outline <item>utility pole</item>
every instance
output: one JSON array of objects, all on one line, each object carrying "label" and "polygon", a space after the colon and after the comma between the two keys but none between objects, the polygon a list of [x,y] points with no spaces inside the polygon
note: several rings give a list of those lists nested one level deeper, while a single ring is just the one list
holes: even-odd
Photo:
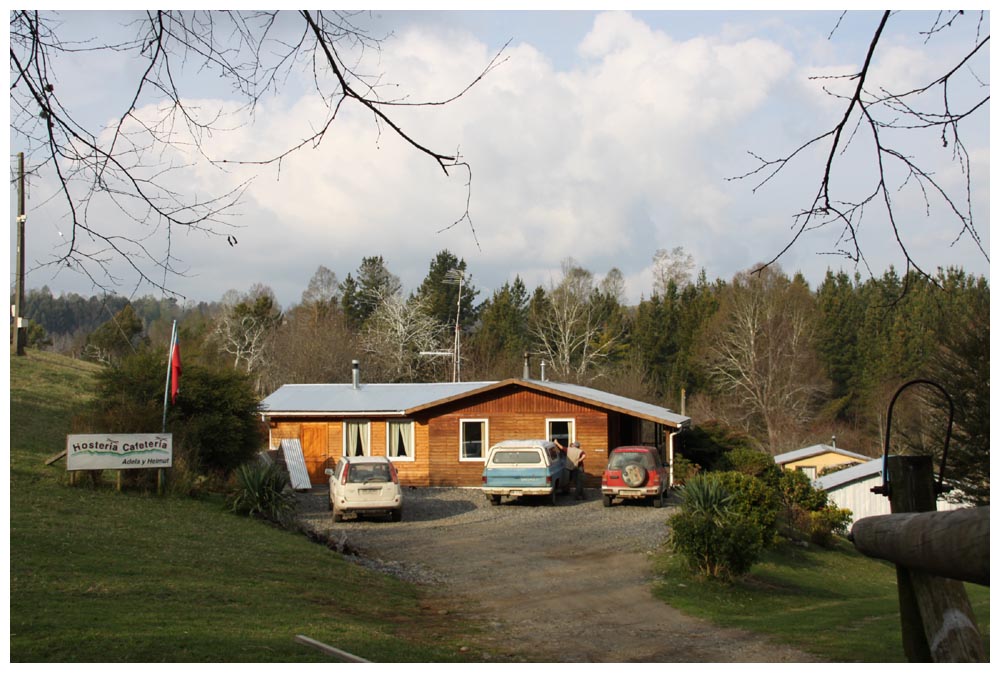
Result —
[{"label": "utility pole", "polygon": [[24,165],[24,155],[22,151],[18,155],[18,204],[17,227],[17,258],[15,303],[13,310],[15,337],[15,353],[19,356],[25,355],[26,330],[23,324],[22,314],[24,302],[24,268],[25,258],[24,237],[26,216],[25,211],[25,188]]}]

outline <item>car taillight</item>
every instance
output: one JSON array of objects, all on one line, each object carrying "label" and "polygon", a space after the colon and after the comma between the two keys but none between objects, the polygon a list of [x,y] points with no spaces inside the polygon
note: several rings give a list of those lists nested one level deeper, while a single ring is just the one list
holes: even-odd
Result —
[{"label": "car taillight", "polygon": [[342,477],[341,481],[342,485],[346,485],[346,484],[348,480],[348,473],[350,469],[350,465],[345,465],[345,467],[342,473]]},{"label": "car taillight", "polygon": [[549,476],[546,476],[546,485],[548,485],[550,486],[552,482],[552,478],[551,475],[547,475]]},{"label": "car taillight", "polygon": [[485,474],[481,477],[483,485],[487,483],[487,478]]},{"label": "car taillight", "polygon": [[399,483],[397,470],[395,469],[394,465],[390,464],[390,473],[391,479],[393,483],[397,484]]}]

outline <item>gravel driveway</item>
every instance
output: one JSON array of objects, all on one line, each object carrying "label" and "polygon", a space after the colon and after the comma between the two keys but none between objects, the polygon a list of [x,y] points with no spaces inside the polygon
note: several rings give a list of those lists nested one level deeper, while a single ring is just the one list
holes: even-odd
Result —
[{"label": "gravel driveway", "polygon": [[667,539],[666,521],[675,510],[674,502],[661,509],[629,502],[605,509],[596,490],[588,491],[587,501],[576,501],[571,495],[561,496],[556,506],[529,499],[510,500],[493,507],[477,489],[439,488],[407,488],[404,493],[404,513],[402,523],[361,519],[332,524],[325,488],[300,495],[300,520],[363,564],[425,586],[435,609],[478,622],[482,627],[482,641],[471,646],[473,660],[571,662],[815,662],[809,655],[765,641],[761,636],[715,626],[687,616],[650,596],[652,577],[649,555]]}]

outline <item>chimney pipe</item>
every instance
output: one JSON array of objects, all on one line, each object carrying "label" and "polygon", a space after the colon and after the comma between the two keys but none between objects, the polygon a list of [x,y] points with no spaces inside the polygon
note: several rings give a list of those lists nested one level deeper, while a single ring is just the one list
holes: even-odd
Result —
[{"label": "chimney pipe", "polygon": [[525,352],[524,355],[524,359],[522,379],[527,380],[530,378],[529,353]]},{"label": "chimney pipe", "polygon": [[546,381],[546,364],[544,360],[542,360],[541,363],[540,368],[541,366],[541,371],[540,378],[542,382]]},{"label": "chimney pipe", "polygon": [[355,390],[359,389],[360,385],[360,379],[359,360],[352,360],[352,383]]}]

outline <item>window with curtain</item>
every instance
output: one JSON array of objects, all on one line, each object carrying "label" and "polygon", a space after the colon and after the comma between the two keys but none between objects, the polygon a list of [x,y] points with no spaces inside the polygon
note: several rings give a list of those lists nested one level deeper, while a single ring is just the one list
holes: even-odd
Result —
[{"label": "window with curtain", "polygon": [[359,456],[370,455],[369,428],[369,423],[366,421],[344,421],[344,456]]},{"label": "window with curtain", "polygon": [[387,454],[390,459],[397,460],[414,460],[413,421],[387,421]]}]

